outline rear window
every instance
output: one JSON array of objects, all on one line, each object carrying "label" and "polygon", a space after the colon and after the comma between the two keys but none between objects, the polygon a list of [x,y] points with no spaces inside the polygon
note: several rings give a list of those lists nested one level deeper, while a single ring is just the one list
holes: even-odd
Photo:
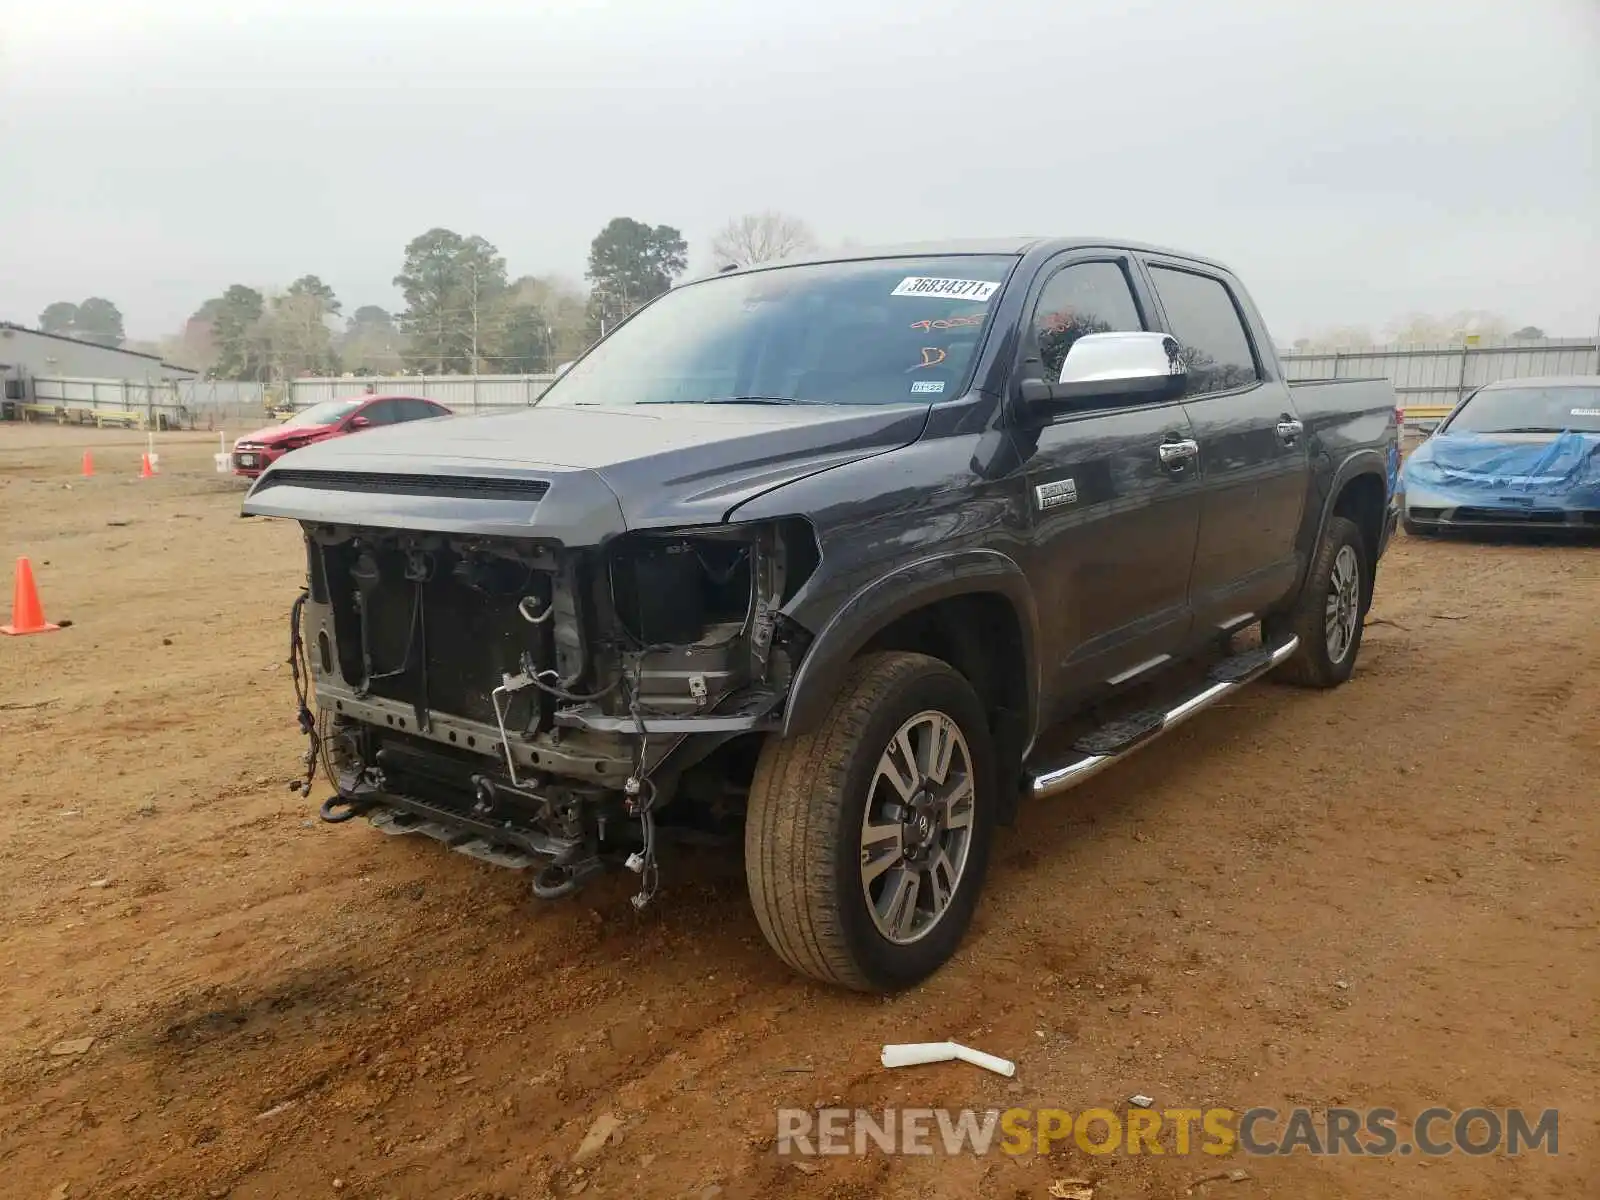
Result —
[{"label": "rear window", "polygon": [[965,388],[992,311],[1016,258],[1009,256],[938,256],[800,265],[708,279],[670,291],[631,319],[555,382],[539,403],[551,406],[713,402],[757,398],[824,404],[866,405],[940,400]]},{"label": "rear window", "polygon": [[1150,273],[1175,337],[1181,342],[1181,358],[1187,370],[1186,396],[1196,396],[1243,387],[1255,383],[1259,376],[1248,336],[1230,291],[1220,280],[1194,272],[1153,266]]},{"label": "rear window", "polygon": [[445,414],[443,409],[425,400],[419,399],[403,399],[398,402],[402,414],[401,419],[406,420],[430,419]]},{"label": "rear window", "polygon": [[1452,433],[1577,432],[1600,433],[1600,385],[1594,386],[1546,386],[1512,387],[1479,391],[1467,401],[1445,427]]}]

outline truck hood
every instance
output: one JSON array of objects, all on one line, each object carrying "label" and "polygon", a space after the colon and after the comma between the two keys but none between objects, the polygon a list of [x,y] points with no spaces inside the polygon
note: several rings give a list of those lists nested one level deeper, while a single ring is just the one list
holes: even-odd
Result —
[{"label": "truck hood", "polygon": [[824,470],[907,445],[918,437],[927,419],[928,405],[802,406],[676,404],[609,408],[537,406],[512,413],[402,424],[308,446],[263,473],[245,499],[244,514],[430,531],[556,538],[567,544],[594,544],[623,530],[722,522],[741,504],[765,492]]}]

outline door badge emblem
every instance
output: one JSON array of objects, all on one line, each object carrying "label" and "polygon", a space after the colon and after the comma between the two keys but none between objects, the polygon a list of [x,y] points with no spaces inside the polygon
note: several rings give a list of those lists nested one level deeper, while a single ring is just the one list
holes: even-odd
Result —
[{"label": "door badge emblem", "polygon": [[1038,485],[1034,488],[1037,507],[1041,511],[1076,502],[1078,497],[1075,479],[1067,478]]}]

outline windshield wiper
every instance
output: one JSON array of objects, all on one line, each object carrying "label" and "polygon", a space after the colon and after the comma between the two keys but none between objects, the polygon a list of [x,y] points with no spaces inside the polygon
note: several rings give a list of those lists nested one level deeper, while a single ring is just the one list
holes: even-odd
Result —
[{"label": "windshield wiper", "polygon": [[553,405],[549,407],[603,407],[612,408],[674,405],[721,404],[803,405],[810,406],[828,404],[824,401],[781,396],[752,395],[706,397],[697,399],[649,400],[639,401],[635,404],[617,404],[604,401],[572,401],[565,405]]},{"label": "windshield wiper", "polygon": [[1564,431],[1561,429],[1550,427],[1510,427],[1479,432],[1485,434],[1545,433],[1556,434]]},{"label": "windshield wiper", "polygon": [[783,396],[765,395],[737,395],[731,396],[708,397],[696,402],[710,404],[732,404],[736,403],[780,405],[808,405],[817,404],[822,402]]}]

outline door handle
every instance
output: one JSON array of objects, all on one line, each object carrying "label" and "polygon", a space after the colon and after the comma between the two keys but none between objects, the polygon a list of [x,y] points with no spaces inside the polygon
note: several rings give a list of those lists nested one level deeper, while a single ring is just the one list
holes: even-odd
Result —
[{"label": "door handle", "polygon": [[1195,458],[1199,450],[1198,444],[1193,438],[1162,442],[1158,448],[1158,454],[1161,464],[1171,470],[1181,470]]},{"label": "door handle", "polygon": [[1285,416],[1279,420],[1276,426],[1277,436],[1287,445],[1293,445],[1296,440],[1303,432],[1304,426],[1300,420]]}]

